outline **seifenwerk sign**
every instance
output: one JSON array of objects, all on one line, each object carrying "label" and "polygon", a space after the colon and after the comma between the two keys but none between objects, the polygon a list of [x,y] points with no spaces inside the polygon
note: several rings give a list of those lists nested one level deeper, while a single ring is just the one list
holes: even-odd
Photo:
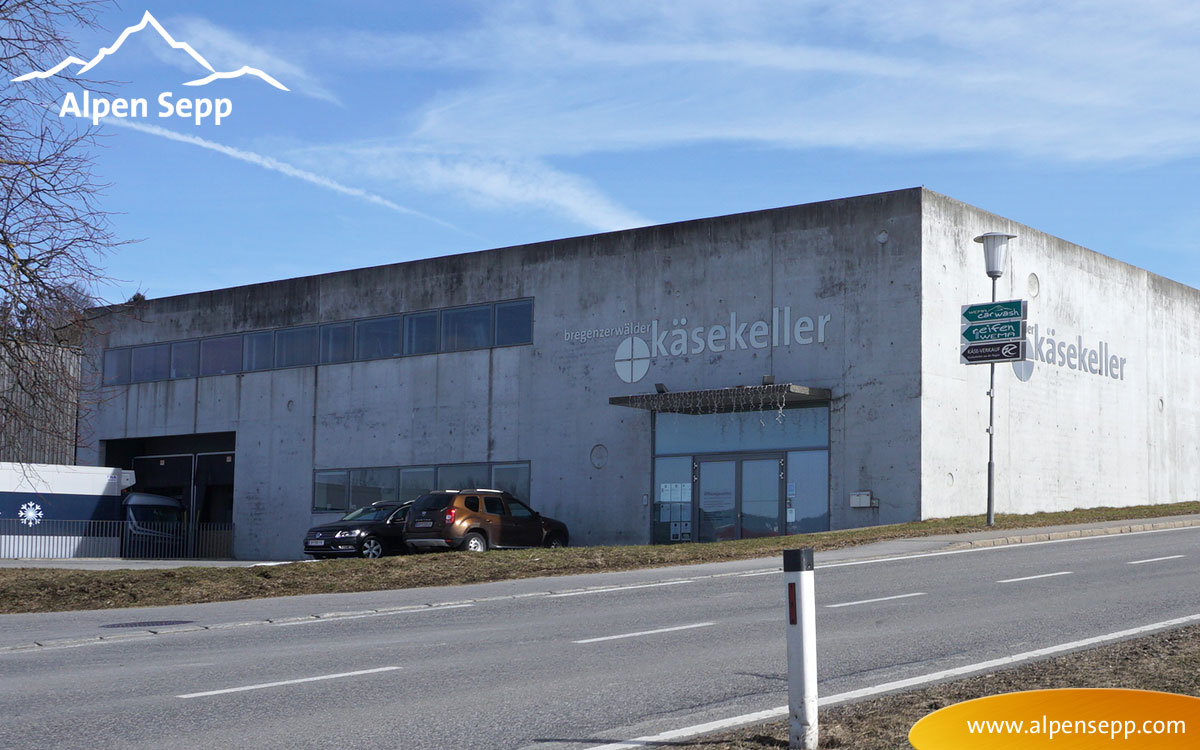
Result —
[{"label": "seifenwerk sign", "polygon": [[790,306],[772,308],[771,320],[739,318],[736,312],[729,312],[728,324],[689,326],[687,317],[671,319],[669,327],[666,321],[626,322],[610,327],[563,331],[564,341],[582,343],[597,339],[620,337],[614,360],[618,376],[627,383],[637,382],[646,375],[651,358],[681,356],[796,345],[801,346],[825,342],[832,314],[800,315],[794,317]]}]

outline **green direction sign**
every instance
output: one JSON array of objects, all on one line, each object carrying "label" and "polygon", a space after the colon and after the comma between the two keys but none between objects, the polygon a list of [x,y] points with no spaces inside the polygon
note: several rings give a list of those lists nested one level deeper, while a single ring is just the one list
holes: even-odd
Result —
[{"label": "green direction sign", "polygon": [[1022,319],[1009,321],[975,323],[962,326],[962,343],[992,342],[997,341],[1025,339],[1026,333],[1026,324]]},{"label": "green direction sign", "polygon": [[1018,321],[1026,319],[1027,311],[1027,302],[1023,300],[1009,300],[987,303],[982,303],[962,306],[961,311],[963,323]]}]

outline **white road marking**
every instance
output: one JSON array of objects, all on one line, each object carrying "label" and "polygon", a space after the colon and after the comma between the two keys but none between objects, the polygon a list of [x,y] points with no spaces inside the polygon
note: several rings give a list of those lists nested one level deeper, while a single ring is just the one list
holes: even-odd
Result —
[{"label": "white road marking", "polygon": [[692,583],[694,581],[690,580],[678,580],[644,584],[631,585],[574,591],[549,595],[548,598],[556,598],[621,591],[636,589]]},{"label": "white road marking", "polygon": [[1000,584],[1025,581],[1046,578],[1073,574],[1071,571],[1062,571],[1053,573],[1043,574],[1016,578],[999,580],[995,582]]},{"label": "white road marking", "polygon": [[[1016,664],[1057,654],[1194,623],[1200,621],[1200,613],[1187,616],[1004,657],[868,687],[819,698],[819,706],[827,706],[934,682],[945,679]],[[669,742],[788,716],[789,706],[781,706],[770,709],[667,731],[654,735],[589,747],[584,750],[622,750]]]},{"label": "white road marking", "polygon": [[1176,559],[1185,557],[1185,555],[1179,554],[1181,555],[1176,555],[1133,561],[1128,562],[1127,564],[1134,565]]},{"label": "white road marking", "polygon": [[926,592],[915,592],[906,594],[883,597],[865,600],[861,600],[829,605],[823,605],[827,608],[837,608],[894,600],[927,595]]},{"label": "white road marking", "polygon": [[773,574],[781,572],[780,569],[771,569],[773,570],[768,570],[745,573],[737,574],[736,578],[737,577],[750,577]]},{"label": "white road marking", "polygon": [[401,669],[397,665],[379,668],[304,678],[223,689],[179,695],[175,697],[183,699],[195,698],[267,688],[296,684],[371,674]]},{"label": "white road marking", "polygon": [[273,626],[279,627],[312,624],[366,618],[435,611],[472,607],[472,604],[458,604],[454,605],[438,605],[401,610],[340,616],[320,617],[306,620],[272,623]]},{"label": "white road marking", "polygon": [[[1200,526],[1184,526],[1171,528],[1075,537],[1060,539],[997,545],[985,547],[975,547],[934,552],[906,554],[889,557],[818,564],[818,569],[866,565],[924,558],[983,552],[1019,549],[1025,547],[1072,542],[1106,540],[1113,540],[1138,535],[1182,531],[1200,531]],[[920,541],[919,537],[913,539]]]},{"label": "white road marking", "polygon": [[649,630],[623,634],[571,641],[573,643],[580,644],[584,644],[621,639],[678,631],[703,627],[714,625],[714,622],[704,622],[700,623]]}]

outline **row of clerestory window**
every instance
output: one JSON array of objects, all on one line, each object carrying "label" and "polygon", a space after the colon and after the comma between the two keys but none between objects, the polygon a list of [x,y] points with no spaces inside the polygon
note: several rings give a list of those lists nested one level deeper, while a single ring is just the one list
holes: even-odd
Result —
[{"label": "row of clerestory window", "polygon": [[308,326],[302,326],[104,350],[103,358],[103,385],[114,385],[255,371],[519,345],[532,343],[533,299],[523,299]]}]

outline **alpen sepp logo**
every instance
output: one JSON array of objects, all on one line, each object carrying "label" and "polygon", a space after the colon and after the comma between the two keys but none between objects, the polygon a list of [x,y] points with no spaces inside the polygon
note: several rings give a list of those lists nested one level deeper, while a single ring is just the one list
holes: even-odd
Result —
[{"label": "alpen sepp logo", "polygon": [[[32,71],[11,80],[15,82],[49,78],[74,65],[81,66],[72,74],[80,76],[95,68],[100,62],[117,51],[132,34],[142,31],[148,26],[152,27],[171,48],[183,51],[210,74],[193,80],[183,81],[182,86],[205,86],[218,80],[254,76],[282,91],[290,90],[267,73],[260,69],[244,65],[233,71],[218,71],[200,54],[186,42],[176,40],[147,10],[140,22],[124,29],[111,46],[101,48],[94,57],[86,61],[71,55],[46,71]],[[78,98],[72,91],[66,94],[59,109],[59,117],[70,116],[91,119],[94,125],[106,117],[129,118],[149,118],[149,101],[144,98],[115,98],[93,97],[85,89]],[[215,126],[233,112],[233,101],[228,98],[175,98],[172,91],[164,91],[157,96],[158,118],[178,117],[194,119],[196,126],[210,118]]]}]

